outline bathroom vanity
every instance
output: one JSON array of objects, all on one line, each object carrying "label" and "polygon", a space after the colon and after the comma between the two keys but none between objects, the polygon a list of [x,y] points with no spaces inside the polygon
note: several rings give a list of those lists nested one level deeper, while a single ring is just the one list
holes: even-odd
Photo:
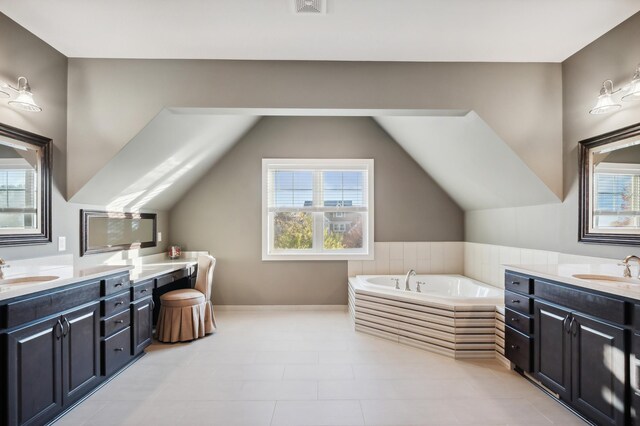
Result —
[{"label": "bathroom vanity", "polygon": [[0,292],[0,351],[1,355],[0,382],[0,425],[39,425],[47,423],[59,416],[144,354],[144,350],[152,341],[155,301],[164,288],[171,288],[173,284],[192,286],[196,273],[195,261],[183,261],[142,266],[103,266],[85,269],[72,268],[72,272],[61,279],[41,286],[31,286],[12,291]]},{"label": "bathroom vanity", "polygon": [[602,273],[602,265],[546,265],[507,267],[505,277],[505,355],[517,369],[542,385],[567,406],[598,425],[617,425],[640,424],[640,390],[637,378],[640,372],[640,289],[638,283],[606,280],[613,272]]}]

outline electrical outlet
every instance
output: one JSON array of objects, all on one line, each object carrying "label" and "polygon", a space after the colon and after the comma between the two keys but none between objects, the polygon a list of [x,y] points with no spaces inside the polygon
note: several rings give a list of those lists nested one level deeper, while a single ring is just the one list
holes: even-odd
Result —
[{"label": "electrical outlet", "polygon": [[161,242],[162,240],[162,234],[161,232],[157,232],[157,242]]},{"label": "electrical outlet", "polygon": [[66,237],[62,236],[61,236],[59,237],[58,238],[58,251],[65,251],[66,249]]}]

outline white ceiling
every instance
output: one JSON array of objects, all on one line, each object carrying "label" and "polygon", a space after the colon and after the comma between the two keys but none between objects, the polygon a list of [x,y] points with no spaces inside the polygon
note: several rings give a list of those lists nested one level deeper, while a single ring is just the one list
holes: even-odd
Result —
[{"label": "white ceiling", "polygon": [[31,0],[0,0],[1,11],[69,57],[128,58],[181,58],[204,59],[406,61],[560,62],[640,10],[640,0],[328,0],[326,14],[315,16],[293,14],[293,0],[63,0],[53,1]]}]

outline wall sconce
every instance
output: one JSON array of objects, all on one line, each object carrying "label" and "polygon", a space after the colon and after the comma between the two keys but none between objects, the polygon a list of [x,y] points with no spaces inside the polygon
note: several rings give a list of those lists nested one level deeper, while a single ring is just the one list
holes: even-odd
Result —
[{"label": "wall sconce", "polygon": [[9,105],[15,108],[31,112],[39,112],[43,110],[35,102],[27,78],[22,76],[18,78],[18,87],[15,88],[0,80],[0,97],[5,98],[11,98],[11,91],[16,95],[14,99],[8,101]]},{"label": "wall sconce", "polygon": [[596,104],[589,112],[591,114],[604,114],[616,111],[622,108],[622,104],[613,99],[613,94],[620,92],[626,93],[621,98],[622,101],[640,101],[640,64],[639,64],[632,78],[631,82],[624,86],[620,89],[614,90],[613,84],[612,80],[605,80],[602,85]]}]

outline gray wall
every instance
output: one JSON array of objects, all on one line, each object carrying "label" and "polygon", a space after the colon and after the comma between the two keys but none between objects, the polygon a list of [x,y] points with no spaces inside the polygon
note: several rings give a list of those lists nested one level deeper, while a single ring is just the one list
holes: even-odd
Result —
[{"label": "gray wall", "polygon": [[[57,251],[57,236],[67,236],[67,253],[79,254],[79,208],[102,208],[98,206],[83,206],[65,202],[67,166],[67,79],[68,61],[66,57],[28,31],[0,13],[0,78],[15,86],[19,76],[28,77],[36,102],[44,109],[39,113],[29,113],[13,109],[1,98],[0,103],[0,122],[51,138],[54,144],[53,155],[53,186],[52,191],[53,243],[41,245],[0,248],[0,257],[11,260],[62,254]],[[122,255],[117,254],[88,256],[78,261],[82,264],[99,263],[111,257]],[[159,218],[159,228],[168,239],[168,222],[166,213],[160,213]],[[83,157],[75,157],[70,161],[83,163]],[[164,248],[145,249],[145,253],[151,253]]]},{"label": "gray wall", "polygon": [[69,59],[69,148],[68,196],[72,195],[150,121],[164,107],[313,108],[342,109],[346,108],[409,109],[473,109],[490,126],[557,195],[562,196],[562,92],[560,64],[492,63],[408,63],[252,61]]},{"label": "gray wall", "polygon": [[218,260],[213,299],[219,304],[346,304],[347,261],[318,261],[262,262],[261,257],[261,158],[373,158],[375,162],[375,241],[460,241],[463,233],[463,212],[401,147],[371,118],[359,117],[268,117],[260,120],[183,198],[170,212],[171,233],[188,249],[210,251]]},{"label": "gray wall", "polygon": [[511,209],[488,210],[467,212],[465,216],[465,239],[469,241],[559,251],[567,253],[616,258],[622,258],[629,253],[638,252],[638,248],[578,243],[578,160],[577,147],[580,140],[640,122],[640,103],[626,103],[621,111],[606,115],[591,115],[587,112],[593,107],[603,80],[612,79],[617,87],[629,81],[632,76],[640,57],[640,14],[636,14],[562,63],[563,89],[563,132],[564,188],[565,198],[563,204]]}]

